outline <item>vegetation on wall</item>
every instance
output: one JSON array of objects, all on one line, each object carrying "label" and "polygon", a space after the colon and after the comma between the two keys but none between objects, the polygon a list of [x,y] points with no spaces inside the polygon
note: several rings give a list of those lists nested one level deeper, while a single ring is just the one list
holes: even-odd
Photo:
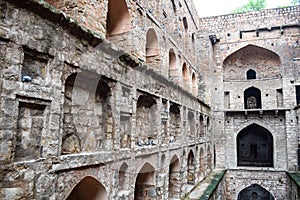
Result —
[{"label": "vegetation on wall", "polygon": [[[232,13],[239,13],[255,11],[261,10],[266,8],[266,0],[248,0],[248,3],[244,5],[233,10]],[[280,8],[282,7],[291,6],[295,6],[300,5],[300,0],[291,0],[290,5],[283,6],[279,6]]]},{"label": "vegetation on wall", "polygon": [[248,3],[242,6],[237,8],[234,11],[233,9],[233,13],[239,13],[255,11],[265,9],[266,7],[266,0],[249,0]]},{"label": "vegetation on wall", "polygon": [[296,5],[300,5],[300,0],[291,0],[291,5],[296,6]]}]

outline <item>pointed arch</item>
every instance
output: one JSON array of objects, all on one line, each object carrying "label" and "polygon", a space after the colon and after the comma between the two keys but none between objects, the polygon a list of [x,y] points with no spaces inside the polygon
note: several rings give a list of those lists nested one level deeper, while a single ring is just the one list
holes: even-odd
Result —
[{"label": "pointed arch", "polygon": [[192,91],[195,96],[199,95],[198,94],[198,89],[197,78],[196,73],[193,72],[192,75]]},{"label": "pointed arch", "polygon": [[189,70],[186,63],[184,61],[182,68],[182,81],[183,81],[182,85],[185,89],[189,90],[189,80],[190,82],[189,77]]},{"label": "pointed arch", "polygon": [[176,55],[173,48],[172,47],[169,51],[169,76],[170,80],[176,81],[176,79],[178,79],[177,69],[176,62]]},{"label": "pointed arch", "polygon": [[239,132],[236,139],[237,147],[237,162],[238,166],[269,167],[273,167],[273,137],[271,133],[265,128],[259,125],[255,124],[251,124]]},{"label": "pointed arch", "polygon": [[[249,45],[245,46],[232,53],[225,58],[223,62],[224,74],[224,80],[241,80],[245,79],[245,72],[250,68],[255,71],[259,73],[259,78],[277,78],[281,77],[282,71],[282,65],[281,60],[278,54],[266,48],[261,47],[249,44]],[[267,69],[271,67],[273,69],[271,73]],[[234,69],[236,73],[232,73]]]},{"label": "pointed arch", "polygon": [[155,30],[153,29],[155,28],[150,28],[147,33],[146,38],[146,63],[151,65],[152,66],[157,69],[160,69],[160,49],[157,35]]},{"label": "pointed arch", "polygon": [[207,150],[207,167],[210,172],[212,169],[212,154],[210,145],[208,145]]},{"label": "pointed arch", "polygon": [[252,87],[250,87],[244,91],[244,105],[245,109],[261,109],[262,107],[261,96],[261,92],[258,88]]},{"label": "pointed arch", "polygon": [[81,142],[80,138],[76,132],[75,123],[73,122],[73,118],[72,109],[74,101],[73,96],[76,78],[77,78],[77,73],[73,73],[67,78],[65,82],[64,98],[63,113],[64,111],[63,122],[64,122],[63,127],[63,132],[62,145],[61,152],[62,154],[66,154],[77,153],[81,151]]},{"label": "pointed arch", "polygon": [[105,187],[98,181],[95,178],[88,176],[84,178],[73,188],[73,189],[69,195],[66,199],[67,200],[87,200],[85,199],[94,200],[107,200],[107,193]]},{"label": "pointed arch", "polygon": [[204,165],[205,167],[204,158],[204,152],[202,146],[200,149],[199,167],[199,172],[200,176],[203,175],[205,175],[205,169]]},{"label": "pointed arch", "polygon": [[185,31],[187,32],[188,30],[188,22],[186,17],[183,17],[183,21],[182,19],[183,23],[183,26]]},{"label": "pointed arch", "polygon": [[187,183],[190,184],[195,184],[195,158],[194,154],[192,150],[191,149],[188,155],[187,166]]},{"label": "pointed arch", "polygon": [[127,5],[125,0],[109,0],[108,3],[107,23],[107,29],[106,27],[107,33],[107,38],[111,36],[119,34],[130,31],[131,29],[131,21],[130,16]]},{"label": "pointed arch", "polygon": [[[136,178],[134,194],[134,200],[145,199],[147,199],[147,196],[144,196],[146,190],[147,191],[154,191],[154,195],[153,193],[152,195],[156,196],[155,189],[155,175],[156,177],[155,169],[149,162],[145,163],[139,172],[137,178]],[[147,195],[149,194],[147,193],[146,193]]]},{"label": "pointed arch", "polygon": [[129,184],[128,169],[129,168],[127,164],[127,163],[124,162],[124,164],[123,162],[119,170],[119,190],[125,190],[129,189],[128,186],[129,188]]},{"label": "pointed arch", "polygon": [[248,187],[242,190],[238,195],[238,200],[250,199],[254,199],[259,200],[259,199],[274,200],[274,196],[268,191],[264,188],[257,184],[253,184]]},{"label": "pointed arch", "polygon": [[169,194],[169,198],[180,198],[180,191],[178,191],[178,187],[180,186],[180,165],[179,160],[177,156],[178,155],[174,155],[171,160],[170,162],[169,169],[169,188],[168,186]]},{"label": "pointed arch", "polygon": [[253,64],[254,63],[259,63],[263,61],[268,61],[269,64],[280,66],[281,62],[280,58],[278,54],[268,49],[254,45],[250,44],[239,49],[227,56],[223,62],[224,67],[225,66],[232,65],[246,65],[248,66]]}]

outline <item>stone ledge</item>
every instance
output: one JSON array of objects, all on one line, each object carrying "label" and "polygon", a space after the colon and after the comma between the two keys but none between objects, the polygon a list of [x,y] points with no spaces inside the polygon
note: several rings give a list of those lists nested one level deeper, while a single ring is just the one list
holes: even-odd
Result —
[{"label": "stone ledge", "polygon": [[185,200],[207,200],[211,197],[218,186],[220,182],[224,176],[226,172],[226,170],[221,170],[223,171],[218,171],[214,172],[201,181],[189,194]]}]

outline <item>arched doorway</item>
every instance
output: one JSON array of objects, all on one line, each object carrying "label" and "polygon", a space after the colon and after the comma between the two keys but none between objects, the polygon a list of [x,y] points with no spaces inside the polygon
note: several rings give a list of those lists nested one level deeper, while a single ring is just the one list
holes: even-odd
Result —
[{"label": "arched doorway", "polygon": [[136,179],[134,194],[134,200],[146,199],[149,200],[156,200],[156,196],[155,177],[155,169],[151,164],[147,163],[146,163],[139,172],[139,173]]},{"label": "arched doorway", "polygon": [[178,73],[176,63],[177,62],[176,59],[176,55],[173,49],[170,49],[169,54],[169,76],[170,80],[175,81],[173,82],[178,82]]},{"label": "arched doorway", "polygon": [[196,75],[194,72],[192,75],[192,89],[193,95],[197,96],[198,94],[198,88]]},{"label": "arched doorway", "polygon": [[202,176],[203,175],[204,177],[205,173],[205,169],[204,156],[204,152],[202,146],[200,149],[199,167],[199,175]]},{"label": "arched doorway", "polygon": [[169,169],[169,189],[168,187],[169,193],[169,198],[180,198],[180,186],[181,186],[180,182],[181,178],[180,173],[180,166],[178,157],[175,155],[174,155],[170,162]]},{"label": "arched doorway", "polygon": [[74,188],[70,194],[66,199],[67,200],[107,200],[107,193],[104,186],[102,184],[92,177],[88,176],[81,180]]},{"label": "arched doorway", "polygon": [[187,90],[189,90],[190,86],[190,84],[189,73],[188,68],[186,63],[184,63],[182,67],[182,86]]},{"label": "arched doorway", "polygon": [[266,167],[273,167],[273,137],[271,133],[266,129],[256,124],[252,124],[241,131],[237,136],[237,165],[240,166]]},{"label": "arched doorway", "polygon": [[128,165],[125,163],[123,163],[120,168],[119,171],[119,191],[124,190],[125,190],[129,189],[129,185],[128,170]]},{"label": "arched doorway", "polygon": [[262,187],[256,184],[252,184],[252,185],[244,189],[240,192],[238,196],[238,200],[274,200],[274,198],[272,194],[268,191]]},{"label": "arched doorway", "polygon": [[208,145],[207,150],[207,169],[210,173],[212,169],[212,154],[211,150],[210,145]]},{"label": "arched doorway", "polygon": [[191,150],[188,155],[187,168],[187,183],[189,184],[193,184],[191,185],[195,184],[195,159],[193,151]]},{"label": "arched doorway", "polygon": [[157,69],[160,69],[160,51],[159,44],[156,32],[155,31],[153,28],[150,28],[147,33],[146,40],[146,63]]}]

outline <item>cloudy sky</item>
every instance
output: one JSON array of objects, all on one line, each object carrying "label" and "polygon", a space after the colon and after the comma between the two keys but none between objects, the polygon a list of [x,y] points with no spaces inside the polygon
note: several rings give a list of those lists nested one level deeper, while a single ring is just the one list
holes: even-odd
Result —
[{"label": "cloudy sky", "polygon": [[[194,1],[198,11],[199,16],[202,17],[218,15],[227,14],[229,13],[236,8],[241,6],[245,4],[247,4],[248,0],[192,0]],[[279,6],[285,6],[290,5],[291,0],[266,0],[267,8],[275,8]]]}]

